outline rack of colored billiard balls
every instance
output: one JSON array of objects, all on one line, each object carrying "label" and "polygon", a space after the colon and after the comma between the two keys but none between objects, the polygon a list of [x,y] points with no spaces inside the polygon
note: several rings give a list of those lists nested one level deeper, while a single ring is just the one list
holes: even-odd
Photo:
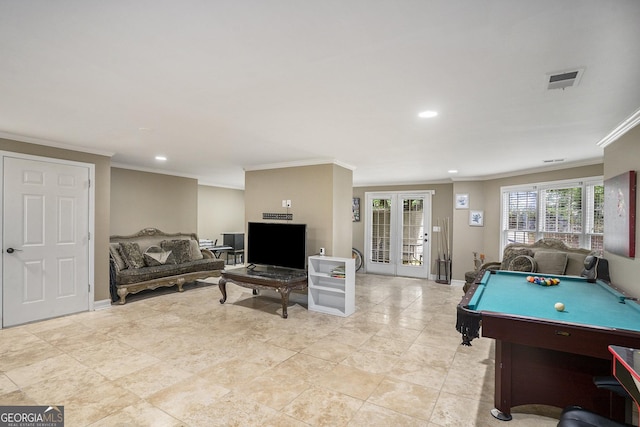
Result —
[{"label": "rack of colored billiard balls", "polygon": [[552,286],[557,285],[560,283],[560,279],[556,278],[549,278],[534,276],[527,276],[526,279],[528,282],[543,286]]}]

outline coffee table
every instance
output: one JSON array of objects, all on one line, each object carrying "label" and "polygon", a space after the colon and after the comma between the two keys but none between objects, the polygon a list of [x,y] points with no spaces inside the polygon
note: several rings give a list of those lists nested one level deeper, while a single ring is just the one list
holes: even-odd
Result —
[{"label": "coffee table", "polygon": [[219,281],[219,288],[222,294],[220,301],[223,305],[227,298],[226,287],[227,281],[240,286],[253,289],[253,294],[257,296],[260,289],[275,290],[280,293],[282,302],[282,317],[286,319],[288,316],[287,309],[291,290],[302,290],[307,288],[307,272],[303,270],[298,270],[260,266],[256,266],[249,268],[246,267],[234,269],[226,269],[221,272],[221,277]]}]

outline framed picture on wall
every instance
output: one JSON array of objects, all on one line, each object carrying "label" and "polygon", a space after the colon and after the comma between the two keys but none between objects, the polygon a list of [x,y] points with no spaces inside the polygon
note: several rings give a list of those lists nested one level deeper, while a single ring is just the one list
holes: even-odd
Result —
[{"label": "framed picture on wall", "polygon": [[456,194],[455,197],[455,208],[458,209],[468,209],[469,207],[469,194],[467,193],[462,193],[460,194]]},{"label": "framed picture on wall", "polygon": [[353,198],[352,201],[352,221],[355,222],[359,222],[360,220],[360,198]]},{"label": "framed picture on wall", "polygon": [[475,210],[471,210],[469,213],[469,225],[472,226],[483,226],[484,220],[484,213],[483,211]]},{"label": "framed picture on wall", "polygon": [[611,178],[604,181],[604,202],[605,210],[604,214],[606,219],[604,223],[604,249],[609,252],[622,256],[631,258],[635,258],[635,237],[636,233],[635,229],[636,217],[636,171],[630,171]]}]

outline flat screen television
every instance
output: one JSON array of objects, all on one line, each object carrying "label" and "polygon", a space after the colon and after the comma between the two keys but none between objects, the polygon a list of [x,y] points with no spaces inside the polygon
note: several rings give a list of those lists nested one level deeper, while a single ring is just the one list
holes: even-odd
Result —
[{"label": "flat screen television", "polygon": [[306,224],[274,223],[248,222],[247,249],[247,263],[257,265],[262,265],[295,269],[306,269]]}]

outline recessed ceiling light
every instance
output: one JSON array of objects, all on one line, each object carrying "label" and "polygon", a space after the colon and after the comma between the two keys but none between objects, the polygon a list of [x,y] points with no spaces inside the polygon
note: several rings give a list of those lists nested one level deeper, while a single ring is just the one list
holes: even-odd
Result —
[{"label": "recessed ceiling light", "polygon": [[167,157],[159,155],[154,157],[156,158],[155,159],[159,161],[166,161],[167,159]]},{"label": "recessed ceiling light", "polygon": [[418,116],[421,118],[432,118],[437,116],[438,114],[438,112],[437,111],[427,110],[419,113]]},{"label": "recessed ceiling light", "polygon": [[447,171],[449,172],[447,173],[454,174],[458,173],[458,170],[452,169]]}]

